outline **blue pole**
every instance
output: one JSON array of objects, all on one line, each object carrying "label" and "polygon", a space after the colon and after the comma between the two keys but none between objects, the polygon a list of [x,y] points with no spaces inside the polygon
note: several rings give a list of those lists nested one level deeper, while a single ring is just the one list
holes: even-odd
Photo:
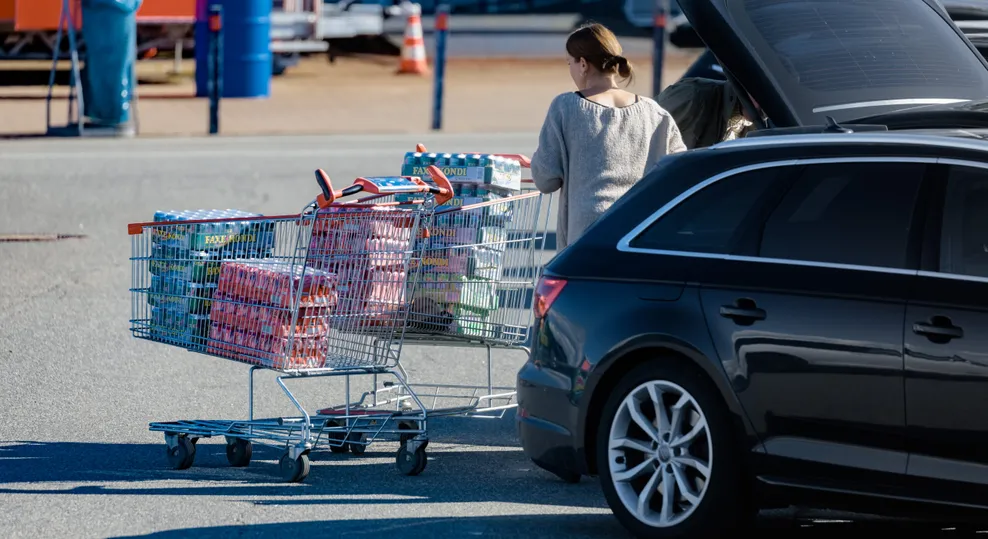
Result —
[{"label": "blue pole", "polygon": [[667,0],[655,0],[653,24],[653,74],[652,91],[653,97],[657,96],[662,90],[662,75],[664,55],[666,20],[668,11],[667,6]]},{"label": "blue pole", "polygon": [[209,8],[209,76],[208,81],[209,103],[209,131],[210,135],[219,133],[219,104],[222,93],[223,70],[222,51],[222,5],[212,4]]},{"label": "blue pole", "polygon": [[436,10],[436,20],[435,24],[436,36],[436,59],[434,89],[434,96],[432,126],[432,130],[440,130],[442,125],[442,104],[448,30],[448,23],[450,8],[449,4],[440,4]]}]

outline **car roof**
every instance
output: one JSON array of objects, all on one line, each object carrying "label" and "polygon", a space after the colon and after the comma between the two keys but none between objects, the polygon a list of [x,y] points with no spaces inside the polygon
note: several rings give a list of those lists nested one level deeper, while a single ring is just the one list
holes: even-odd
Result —
[{"label": "car roof", "polygon": [[841,122],[919,105],[959,103],[988,96],[988,64],[952,21],[937,0],[680,0],[680,6],[698,35],[717,58],[731,80],[751,94],[776,127],[823,124],[827,115]]}]

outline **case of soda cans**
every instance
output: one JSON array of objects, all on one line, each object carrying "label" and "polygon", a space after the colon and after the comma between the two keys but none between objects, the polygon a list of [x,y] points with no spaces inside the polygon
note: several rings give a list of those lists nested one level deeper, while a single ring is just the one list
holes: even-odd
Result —
[{"label": "case of soda cans", "polygon": [[461,308],[453,310],[454,323],[451,331],[456,334],[489,339],[498,337],[496,329],[489,321],[487,316],[474,313],[470,310]]},{"label": "case of soda cans", "polygon": [[508,239],[507,226],[511,221],[511,203],[481,205],[475,208],[470,206],[501,199],[500,195],[488,193],[481,197],[456,196],[449,204],[457,209],[437,212],[427,240],[423,238],[422,256],[414,260],[411,268],[419,272],[412,300],[421,299],[434,302],[449,315],[450,325],[438,331],[478,337],[494,338],[492,326],[488,323],[492,313],[499,308],[498,282],[502,279],[504,257]]},{"label": "case of soda cans", "polygon": [[151,259],[149,263],[149,269],[151,274],[158,277],[183,279],[189,281],[202,283],[211,282],[215,283],[219,275],[221,252],[193,251],[157,244],[153,244],[151,250]]},{"label": "case of soda cans", "polygon": [[423,273],[416,289],[416,297],[425,297],[447,307],[462,308],[470,311],[474,314],[487,315],[498,307],[497,283],[485,279],[447,273]]},{"label": "case of soda cans", "polygon": [[[190,251],[201,251],[224,250],[230,252],[240,249],[264,250],[272,248],[274,244],[274,227],[272,222],[246,221],[235,222],[178,224],[171,226],[155,227],[152,239],[154,244]],[[157,211],[154,216],[154,222],[173,222],[262,217],[262,215],[233,209],[221,210],[208,210]]]},{"label": "case of soda cans", "polygon": [[204,314],[208,315],[211,307],[211,300],[217,284],[207,283],[197,283],[179,278],[167,277],[152,275],[148,296],[148,302],[151,306],[189,314]]},{"label": "case of soda cans", "polygon": [[[151,307],[151,334],[156,337],[200,350],[205,348],[210,326],[209,315],[223,260],[243,258],[263,258],[269,256],[273,250],[275,239],[273,222],[235,221],[219,223],[195,223],[167,225],[154,228],[148,264],[151,280],[146,300]],[[154,214],[154,222],[176,222],[261,216],[257,214],[229,209],[220,210],[159,211]]]},{"label": "case of soda cans", "polygon": [[340,309],[348,313],[359,314],[387,314],[399,311],[405,302],[406,275],[414,242],[411,234],[413,222],[403,215],[387,209],[381,209],[380,218],[369,219],[364,215],[352,220],[337,215],[334,219],[316,219],[309,245],[307,262],[308,266],[330,272],[338,276],[338,292]]},{"label": "case of soda cans", "polygon": [[[442,227],[465,227],[494,226],[503,228],[512,218],[512,208],[510,204],[492,204],[484,206],[479,205],[511,198],[492,192],[485,192],[481,195],[471,195],[467,186],[454,187],[454,196],[440,206],[444,210],[448,208],[469,208],[477,204],[477,208],[464,210],[456,215],[448,212],[436,213],[437,220],[436,225]],[[396,202],[407,204],[421,202],[421,196],[413,194],[393,195]]]},{"label": "case of soda cans", "polygon": [[[330,319],[337,304],[336,276],[330,273],[285,263],[275,263],[263,260],[223,261],[210,315],[208,351],[217,355],[250,361],[276,368],[320,368],[326,360]],[[297,314],[293,314],[293,307],[297,299]]]},{"label": "case of soda cans", "polygon": [[469,184],[487,190],[491,189],[512,192],[521,191],[521,164],[518,160],[491,154],[464,154],[407,152],[404,157],[401,175],[406,176],[417,176],[428,182],[430,177],[426,169],[431,165],[437,166],[454,186],[461,184]]},{"label": "case of soda cans", "polygon": [[210,324],[209,315],[188,313],[161,307],[151,307],[151,325],[150,332],[151,336],[163,341],[182,345],[194,350],[201,350],[205,348]]}]

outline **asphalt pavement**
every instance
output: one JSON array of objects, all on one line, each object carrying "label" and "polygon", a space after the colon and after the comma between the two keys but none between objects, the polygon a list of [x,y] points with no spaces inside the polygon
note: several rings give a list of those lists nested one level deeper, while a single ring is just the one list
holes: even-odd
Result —
[{"label": "asphalt pavement", "polygon": [[[608,509],[594,479],[571,486],[534,467],[520,452],[511,413],[500,419],[447,418],[430,423],[429,467],[418,477],[403,477],[394,468],[395,443],[374,444],[363,457],[317,453],[305,483],[288,485],[277,479],[278,448],[257,448],[249,468],[228,467],[221,439],[200,441],[195,466],[180,472],[167,468],[162,435],[148,431],[148,422],[198,418],[237,419],[247,415],[247,366],[133,338],[128,331],[131,305],[128,223],[149,220],[158,209],[235,208],[272,214],[297,212],[318,193],[312,170],[322,166],[340,185],[357,176],[397,174],[403,153],[419,142],[440,151],[532,152],[536,138],[532,133],[499,135],[349,136],[256,138],[101,140],[21,140],[0,142],[0,238],[8,234],[80,234],[86,237],[43,242],[0,242],[0,491],[0,537],[367,537],[391,534],[403,537],[493,537],[588,538],[627,537]],[[414,382],[483,383],[485,369],[481,350],[416,346],[405,350],[402,359]],[[342,402],[341,384],[309,379],[290,383],[308,409]],[[785,515],[766,519],[766,527],[782,528],[786,537],[826,537],[849,530],[843,523],[794,523]],[[257,379],[257,416],[288,414],[293,410],[269,373]],[[495,383],[512,385],[523,353],[495,352]]]}]

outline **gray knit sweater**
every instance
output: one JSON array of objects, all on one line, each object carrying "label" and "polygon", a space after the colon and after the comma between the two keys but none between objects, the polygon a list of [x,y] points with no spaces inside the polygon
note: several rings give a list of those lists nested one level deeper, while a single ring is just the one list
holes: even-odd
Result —
[{"label": "gray knit sweater", "polygon": [[639,180],[662,157],[668,154],[686,150],[674,119],[652,99],[643,96],[634,104],[620,108],[604,106],[589,100],[574,92],[558,95],[551,103],[539,137],[539,144],[531,159],[531,170],[534,182],[541,192],[548,193],[561,190],[558,202],[557,251],[575,241],[601,215]]}]

